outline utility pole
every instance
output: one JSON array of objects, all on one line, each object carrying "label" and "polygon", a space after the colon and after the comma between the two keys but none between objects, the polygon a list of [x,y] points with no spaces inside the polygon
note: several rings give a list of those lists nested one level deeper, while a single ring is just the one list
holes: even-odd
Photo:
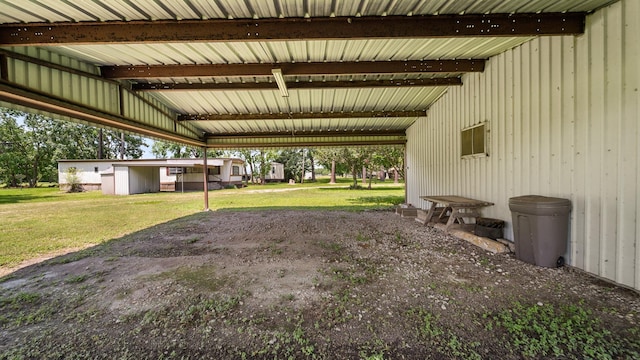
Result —
[{"label": "utility pole", "polygon": [[98,142],[98,159],[104,159],[104,148],[103,133],[103,129],[101,128],[99,129]]},{"label": "utility pole", "polygon": [[301,173],[302,171],[301,178],[301,184],[304,183],[305,167],[305,149],[302,149],[302,168]]},{"label": "utility pole", "polygon": [[123,160],[124,160],[125,156],[125,136],[124,132],[121,132],[121,136],[120,151],[120,159]]},{"label": "utility pole", "polygon": [[204,157],[203,161],[204,185],[204,211],[209,211],[209,198],[208,185],[209,181],[208,172],[208,165],[207,150],[207,146],[203,147]]}]

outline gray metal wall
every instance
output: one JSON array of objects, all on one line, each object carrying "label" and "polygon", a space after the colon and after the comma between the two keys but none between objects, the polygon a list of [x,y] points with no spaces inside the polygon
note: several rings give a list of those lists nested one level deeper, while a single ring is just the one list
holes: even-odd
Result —
[{"label": "gray metal wall", "polygon": [[160,182],[159,167],[129,167],[129,194],[138,194],[154,192],[160,192]]},{"label": "gray metal wall", "polygon": [[131,194],[129,186],[129,167],[125,166],[114,166],[114,183],[115,195],[127,195]]},{"label": "gray metal wall", "polygon": [[[623,0],[588,16],[585,35],[577,37],[546,37],[535,39],[501,55],[491,58],[484,73],[465,75],[463,87],[453,87],[429,111],[427,117],[419,119],[407,132],[407,201],[419,207],[425,207],[418,196],[455,194],[491,201],[497,205],[484,210],[484,215],[509,220],[506,237],[512,238],[511,217],[507,201],[512,196],[536,194],[569,198],[573,202],[568,259],[569,264],[625,285],[640,289],[640,223],[637,218],[640,211],[640,31],[640,1]],[[489,157],[460,159],[460,132],[462,128],[488,121],[489,137]]]},{"label": "gray metal wall", "polygon": [[[10,83],[33,90],[102,112],[108,115],[120,117],[127,119],[150,130],[156,130],[175,133],[189,138],[197,139],[200,135],[193,126],[187,123],[177,123],[174,111],[149,94],[139,94],[120,86],[115,82],[103,79],[99,75],[99,68],[90,64],[40,48],[30,47],[26,48],[16,47],[5,48],[9,51],[7,58],[7,79]],[[57,114],[29,109],[13,104],[0,101],[1,106],[37,113],[64,120],[78,121],[79,120]]]}]

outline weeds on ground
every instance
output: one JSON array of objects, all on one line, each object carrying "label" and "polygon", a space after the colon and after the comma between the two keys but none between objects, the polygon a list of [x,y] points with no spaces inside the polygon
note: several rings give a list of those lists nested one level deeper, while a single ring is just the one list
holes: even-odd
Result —
[{"label": "weeds on ground", "polygon": [[25,292],[21,292],[12,296],[0,298],[0,325],[8,324],[12,324],[17,326],[37,323],[45,320],[54,314],[56,309],[54,305],[43,300],[42,296],[37,293]]},{"label": "weeds on ground", "polygon": [[199,237],[192,237],[185,240],[186,245],[187,244],[193,244],[201,240],[200,239]]},{"label": "weeds on ground", "polygon": [[284,329],[270,332],[262,336],[263,346],[251,354],[251,357],[262,356],[271,356],[275,359],[282,355],[284,359],[293,359],[297,358],[312,359],[316,359],[320,357],[316,350],[315,344],[308,338],[304,329],[304,318],[300,313],[292,317],[287,317]]},{"label": "weeds on ground", "polygon": [[371,240],[371,237],[363,234],[359,232],[358,233],[356,236],[356,241],[359,242],[367,242]]},{"label": "weeds on ground", "polygon": [[322,242],[318,242],[318,246],[325,250],[333,251],[334,252],[338,253],[344,250],[344,246],[340,244],[335,242],[331,242],[321,241]]},{"label": "weeds on ground", "polygon": [[368,342],[360,347],[358,354],[361,360],[384,360],[384,356],[389,350],[389,346],[382,340],[375,336],[374,335],[374,340]]},{"label": "weeds on ground", "polygon": [[419,308],[413,308],[407,311],[407,316],[417,322],[417,329],[418,337],[427,342],[427,347],[434,348],[439,352],[453,358],[460,359],[480,360],[481,356],[475,349],[482,345],[478,342],[469,342],[462,339],[451,330],[443,328],[438,324],[438,316],[425,309]]},{"label": "weeds on ground", "polygon": [[237,307],[241,301],[247,294],[241,290],[237,295],[224,298],[215,296],[211,297],[198,296],[192,300],[190,305],[185,309],[180,310],[176,314],[181,324],[205,324],[211,319],[225,315]]},{"label": "weeds on ground", "polygon": [[330,329],[337,325],[345,323],[354,318],[353,308],[358,306],[362,303],[360,299],[347,288],[333,292],[333,293],[330,301],[326,303],[323,311],[324,313],[322,325]]},{"label": "weeds on ground", "polygon": [[59,265],[66,264],[78,261],[95,255],[96,251],[93,249],[84,249],[86,250],[81,250],[73,253],[62,256],[56,257],[47,261],[43,262],[42,265]]},{"label": "weeds on ground", "polygon": [[194,267],[184,266],[161,273],[143,277],[142,280],[149,280],[153,281],[169,279],[177,281],[181,285],[198,290],[214,292],[219,290],[233,280],[233,278],[225,275],[218,275],[216,265],[204,265],[202,266]]},{"label": "weeds on ground", "polygon": [[65,278],[65,283],[71,284],[75,284],[84,282],[88,277],[88,275],[84,274],[80,275],[72,276]]},{"label": "weeds on ground", "polygon": [[[510,309],[503,310],[492,316],[490,321],[486,325],[486,330],[501,329],[506,331],[508,343],[524,357],[534,358],[541,357],[560,357],[574,359],[586,359],[640,358],[640,341],[634,340],[632,328],[629,332],[630,336],[623,338],[614,336],[611,332],[602,326],[600,319],[593,315],[591,310],[585,309],[584,303],[564,305],[557,307],[551,304],[524,304],[516,301]],[[491,317],[485,313],[485,318]]]}]

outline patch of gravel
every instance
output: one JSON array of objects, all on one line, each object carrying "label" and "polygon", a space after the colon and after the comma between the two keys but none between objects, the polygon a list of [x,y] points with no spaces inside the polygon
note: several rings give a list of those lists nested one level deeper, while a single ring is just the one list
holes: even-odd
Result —
[{"label": "patch of gravel", "polygon": [[[518,359],[523,357],[505,329],[495,328],[495,316],[517,304],[562,307],[579,304],[604,329],[630,354],[640,350],[640,342],[629,338],[639,334],[640,298],[637,292],[618,287],[567,267],[556,269],[539,268],[519,261],[510,254],[493,254],[389,211],[352,212],[336,211],[282,211],[227,212],[223,211],[198,214],[153,227],[96,247],[61,256],[16,271],[0,279],[0,358],[206,358],[217,359],[258,358],[379,358],[392,359],[491,358]],[[580,358],[581,352],[564,349],[566,358]]]}]

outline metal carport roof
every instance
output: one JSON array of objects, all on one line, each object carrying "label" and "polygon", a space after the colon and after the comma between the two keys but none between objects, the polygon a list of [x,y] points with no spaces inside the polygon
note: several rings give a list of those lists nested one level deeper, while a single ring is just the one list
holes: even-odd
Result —
[{"label": "metal carport roof", "polygon": [[[264,0],[231,1],[169,0],[114,1],[96,0],[77,2],[61,0],[0,0],[0,105],[32,108],[60,117],[86,121],[155,137],[209,147],[248,147],[365,144],[404,144],[405,130],[451,87],[461,85],[467,73],[484,71],[484,60],[541,35],[574,35],[583,33],[585,14],[607,4],[610,0],[430,0],[362,0],[358,1]],[[272,71],[280,69],[289,95],[284,98]]]}]

